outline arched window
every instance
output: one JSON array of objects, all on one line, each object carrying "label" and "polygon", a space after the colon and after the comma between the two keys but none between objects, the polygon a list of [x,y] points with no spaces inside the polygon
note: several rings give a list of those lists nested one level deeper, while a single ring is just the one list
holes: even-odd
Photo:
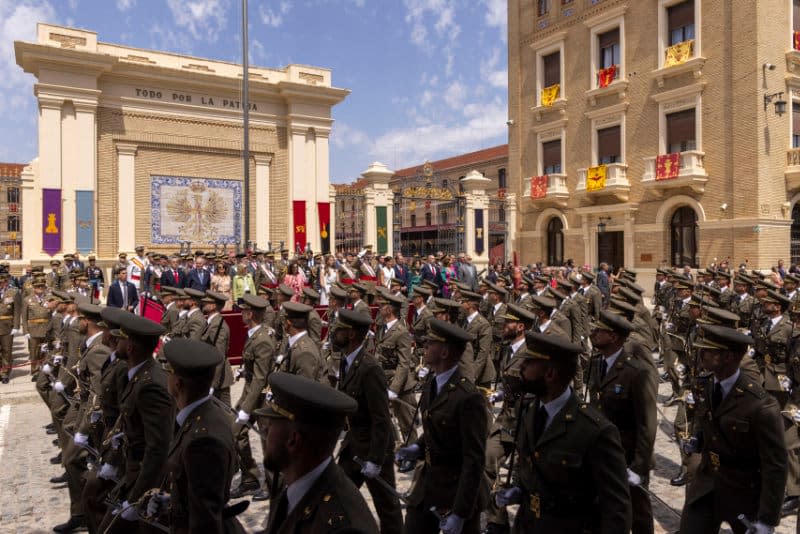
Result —
[{"label": "arched window", "polygon": [[791,237],[790,246],[791,264],[796,264],[800,263],[800,202],[794,204],[792,211],[792,216]]},{"label": "arched window", "polygon": [[410,217],[411,224],[411,227],[415,227],[417,226],[416,219],[416,214],[414,214],[412,213]]},{"label": "arched window", "polygon": [[557,217],[552,217],[548,223],[547,230],[547,265],[559,265],[563,264],[563,222]]},{"label": "arched window", "polygon": [[447,225],[448,223],[448,212],[446,211],[442,211],[441,214],[441,224],[443,225]]},{"label": "arched window", "polygon": [[697,248],[697,214],[690,206],[685,206],[676,210],[672,217],[670,225],[671,247],[671,259],[674,266],[690,265],[692,267],[698,267]]},{"label": "arched window", "polygon": [[432,226],[432,216],[431,212],[426,212],[425,216],[426,222],[426,226]]}]

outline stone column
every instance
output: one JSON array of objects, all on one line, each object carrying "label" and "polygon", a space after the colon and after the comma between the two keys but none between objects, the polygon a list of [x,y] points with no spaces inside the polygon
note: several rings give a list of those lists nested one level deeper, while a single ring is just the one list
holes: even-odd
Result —
[{"label": "stone column", "polygon": [[[28,260],[48,258],[42,249],[43,189],[62,189],[62,128],[61,117],[64,100],[60,97],[43,94],[37,91],[39,110],[38,142],[39,146],[39,156],[35,170],[35,178],[22,191],[23,223],[25,228],[23,243],[23,257]],[[62,228],[75,222],[65,220],[62,199]],[[62,248],[66,245],[62,234]],[[33,229],[32,234],[28,233],[27,228]]]},{"label": "stone column", "polygon": [[386,207],[386,225],[387,253],[393,253],[393,225],[394,193],[389,187],[389,179],[395,174],[380,162],[374,162],[360,175],[368,182],[365,191],[365,226],[364,233],[366,244],[372,244],[376,253],[382,253],[377,248],[377,228],[376,207]]},{"label": "stone column", "polygon": [[635,267],[635,252],[634,248],[635,236],[635,212],[631,210],[627,210],[623,213],[624,221],[624,265],[632,268]]},{"label": "stone column", "polygon": [[[489,261],[489,246],[488,231],[489,209],[489,197],[486,191],[492,181],[476,170],[471,170],[461,181],[464,187],[466,200],[465,241],[466,253],[472,257],[477,270],[488,267]],[[476,235],[479,230],[483,238],[484,246],[481,255],[475,250],[476,240]],[[476,228],[475,209],[484,209],[482,228]]]},{"label": "stone column", "polygon": [[[300,125],[291,125],[289,129],[290,133],[289,154],[289,197],[286,221],[287,226],[286,245],[293,254],[295,249],[294,232],[293,201],[303,199],[306,203],[306,212],[308,212],[308,204],[314,202],[314,187],[309,187],[309,182],[313,183],[309,178],[307,164],[307,140],[308,128]],[[308,228],[308,220],[305,224]]]},{"label": "stone column", "polygon": [[117,142],[116,147],[118,158],[118,184],[117,188],[118,200],[118,250],[131,253],[136,245],[135,227],[133,223],[136,219],[135,203],[133,200],[135,196],[135,158],[137,151],[137,145]]},{"label": "stone column", "polygon": [[34,160],[30,166],[26,166],[21,173],[21,196],[20,200],[23,207],[23,215],[21,219],[20,235],[22,236],[22,260],[29,262],[42,254],[42,200],[41,189],[37,182],[36,177],[40,175],[37,168],[39,164],[39,160]]},{"label": "stone column", "polygon": [[331,254],[335,254],[336,250],[336,225],[337,221],[336,216],[336,190],[333,185],[329,185],[329,192],[328,194],[330,202],[330,222],[328,230],[329,234],[330,250]]},{"label": "stone column", "polygon": [[255,191],[256,197],[255,230],[255,240],[259,248],[265,249],[270,239],[270,167],[272,156],[267,154],[253,154],[255,165]]},{"label": "stone column", "polygon": [[[506,227],[507,231],[506,242],[506,248],[507,254],[512,260],[517,249],[516,237],[517,235],[517,197],[516,193],[511,193],[506,195],[506,203],[505,207],[506,215]],[[518,261],[522,262],[521,255],[517,254]]]}]

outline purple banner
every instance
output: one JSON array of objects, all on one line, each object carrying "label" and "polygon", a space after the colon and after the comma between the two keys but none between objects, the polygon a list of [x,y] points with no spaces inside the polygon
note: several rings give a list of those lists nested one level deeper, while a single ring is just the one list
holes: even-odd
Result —
[{"label": "purple banner", "polygon": [[62,204],[61,199],[61,189],[43,189],[43,217],[42,236],[43,250],[52,257],[61,250],[62,215],[61,208]]}]

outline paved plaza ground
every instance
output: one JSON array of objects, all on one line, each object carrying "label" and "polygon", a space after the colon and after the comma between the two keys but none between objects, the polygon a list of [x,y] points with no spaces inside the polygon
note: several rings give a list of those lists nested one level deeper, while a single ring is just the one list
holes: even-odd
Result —
[{"label": "paved plaza ground", "polygon": [[[46,435],[43,426],[49,422],[49,414],[30,380],[28,367],[21,367],[14,370],[10,385],[0,385],[0,529],[4,533],[37,533],[50,532],[53,526],[67,520],[69,511],[69,500],[66,486],[49,484],[49,479],[62,473],[61,466],[51,465],[48,460],[58,452],[51,442],[54,436]],[[656,532],[677,532],[678,520],[675,512],[681,509],[684,497],[684,488],[671,487],[669,480],[676,473],[679,460],[676,445],[668,438],[675,409],[658,407],[660,424],[656,444],[656,468],[651,477],[651,490],[670,506],[655,502]],[[264,527],[269,508],[268,502],[251,504],[247,512],[240,516],[248,531],[254,531]],[[776,532],[787,534],[795,531],[795,517],[785,518]],[[408,491],[411,480],[411,475],[399,475],[399,491]],[[18,340],[15,349],[16,362],[23,362],[27,359],[24,348]],[[254,432],[251,436],[254,453],[260,463],[261,453],[257,437]],[[659,400],[663,401],[669,393],[669,384],[661,384]],[[242,387],[241,381],[234,386],[233,398],[237,399]],[[371,506],[371,500],[365,486],[362,492]],[[233,484],[238,484],[238,475]]]}]

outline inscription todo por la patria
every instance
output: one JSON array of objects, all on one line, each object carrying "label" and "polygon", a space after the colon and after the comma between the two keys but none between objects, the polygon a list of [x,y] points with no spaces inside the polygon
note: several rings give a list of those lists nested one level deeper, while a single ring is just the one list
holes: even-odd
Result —
[{"label": "inscription todo por la patria", "polygon": [[[142,98],[164,101],[170,101],[179,103],[200,105],[221,108],[238,110],[243,109],[243,104],[239,100],[207,96],[202,95],[198,96],[180,92],[173,92],[162,90],[153,89],[135,88],[135,96]],[[257,104],[251,102],[249,105],[249,111],[258,111]]]}]

